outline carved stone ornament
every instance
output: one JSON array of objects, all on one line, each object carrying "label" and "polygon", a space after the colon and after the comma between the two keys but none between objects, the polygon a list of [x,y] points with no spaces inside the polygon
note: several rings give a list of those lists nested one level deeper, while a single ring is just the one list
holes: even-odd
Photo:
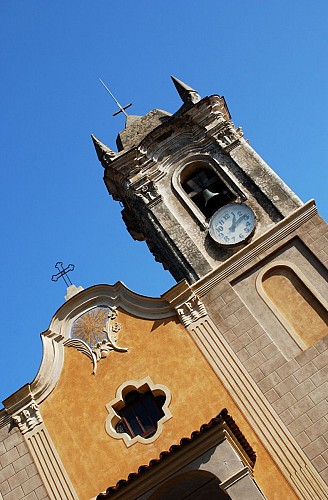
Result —
[{"label": "carved stone ornament", "polygon": [[136,195],[141,198],[147,204],[151,202],[160,196],[157,187],[154,183],[153,181],[149,181],[149,182],[140,187],[136,192]]},{"label": "carved stone ornament", "polygon": [[116,321],[117,317],[117,307],[97,307],[85,313],[74,322],[71,332],[71,338],[65,341],[64,345],[68,347],[73,347],[87,356],[92,361],[93,367],[93,374],[96,374],[97,364],[100,359],[107,357],[112,350],[119,352],[124,352],[128,351],[128,347],[121,347],[117,345],[118,335],[121,329],[121,324]]},{"label": "carved stone ornament", "polygon": [[186,327],[200,318],[208,314],[204,305],[196,295],[193,295],[189,300],[177,308],[178,313],[182,324]]},{"label": "carved stone ornament", "polygon": [[244,136],[242,130],[240,127],[236,129],[232,123],[225,124],[219,131],[214,134],[215,139],[223,150],[225,152],[229,152],[240,143],[240,138]]},{"label": "carved stone ornament", "polygon": [[33,429],[38,424],[42,423],[42,418],[38,406],[34,400],[22,410],[16,414],[12,417],[15,422],[23,434]]}]

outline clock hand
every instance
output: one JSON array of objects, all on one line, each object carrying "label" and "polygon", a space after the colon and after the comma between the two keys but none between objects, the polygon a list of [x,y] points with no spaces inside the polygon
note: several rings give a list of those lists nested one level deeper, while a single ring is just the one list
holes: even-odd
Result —
[{"label": "clock hand", "polygon": [[236,222],[234,227],[235,229],[237,225],[245,218],[245,214],[241,216]]},{"label": "clock hand", "polygon": [[236,224],[236,217],[234,212],[232,212],[232,218],[233,216],[232,225],[227,229],[232,232],[233,231],[235,230]]},{"label": "clock hand", "polygon": [[234,232],[239,223],[245,218],[246,214],[241,215],[237,221],[234,213],[232,212],[233,217],[233,221],[231,226],[228,228],[230,232]]}]

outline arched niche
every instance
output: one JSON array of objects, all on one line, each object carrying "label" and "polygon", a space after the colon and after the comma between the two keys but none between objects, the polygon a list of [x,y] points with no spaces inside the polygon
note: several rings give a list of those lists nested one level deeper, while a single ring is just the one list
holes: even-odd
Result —
[{"label": "arched niche", "polygon": [[257,289],[263,299],[286,329],[291,335],[299,346],[303,350],[313,345],[324,336],[328,334],[328,319],[327,304],[323,298],[317,292],[312,284],[295,264],[283,261],[277,261],[265,267],[257,277]]},{"label": "arched niche", "polygon": [[220,479],[212,473],[205,471],[190,471],[188,472],[179,474],[173,478],[166,481],[154,494],[150,496],[149,500],[174,500],[190,499],[194,498],[198,500],[207,500],[211,499],[216,500],[228,500],[232,498],[228,494],[220,488]]}]

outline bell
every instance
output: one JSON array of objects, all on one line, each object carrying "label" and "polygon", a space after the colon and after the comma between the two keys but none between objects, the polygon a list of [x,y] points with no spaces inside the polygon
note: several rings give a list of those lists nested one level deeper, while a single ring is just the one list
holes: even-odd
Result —
[{"label": "bell", "polygon": [[221,197],[221,193],[214,193],[208,189],[204,189],[204,190],[202,194],[205,201],[205,208],[206,208],[208,212],[212,212],[220,203],[219,198]]}]

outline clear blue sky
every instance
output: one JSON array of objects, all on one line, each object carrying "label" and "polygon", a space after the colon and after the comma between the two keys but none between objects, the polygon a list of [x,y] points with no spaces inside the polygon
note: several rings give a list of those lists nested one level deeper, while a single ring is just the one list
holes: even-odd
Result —
[{"label": "clear blue sky", "polygon": [[264,159],[304,201],[315,197],[320,213],[327,218],[327,87],[327,30],[328,4],[327,0],[276,0],[272,2],[256,0],[132,0],[74,0],[40,1],[13,0],[0,2],[1,134],[1,214],[2,218],[1,273],[1,306],[0,401],[35,377],[42,355],[39,333],[47,329],[52,316],[64,300],[65,285],[50,281],[57,260],[76,265],[72,280],[85,288],[97,283],[113,283],[120,280],[136,292],[157,297],[173,284],[173,279],[153,259],[144,243],[133,242],[121,220],[119,205],[111,200],[102,181],[103,172],[95,154],[90,138],[91,132],[114,149],[117,132],[125,126],[123,116],[112,117],[115,105],[98,81],[101,77],[123,104],[134,102],[130,113],[142,115],[156,107],[173,113],[180,105],[180,100],[169,78],[171,74],[191,85],[203,96],[214,94],[225,95],[235,126],[242,126],[245,136]]}]

